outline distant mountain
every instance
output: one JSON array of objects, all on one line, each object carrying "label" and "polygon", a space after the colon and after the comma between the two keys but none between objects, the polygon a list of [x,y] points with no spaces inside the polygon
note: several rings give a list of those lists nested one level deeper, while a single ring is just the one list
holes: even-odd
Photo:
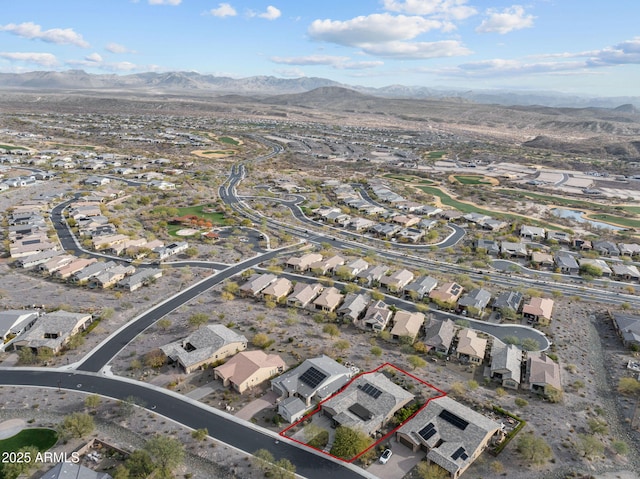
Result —
[{"label": "distant mountain", "polygon": [[[90,74],[80,70],[70,70],[62,72],[38,71],[18,74],[10,73],[0,73],[0,88],[51,90],[94,90],[144,91],[150,93],[190,95],[221,95],[234,94],[258,96],[286,95],[303,93],[326,87],[338,87],[370,96],[399,99],[444,99],[448,101],[469,102],[515,106],[543,105],[549,107],[588,108],[620,108],[620,113],[636,113],[640,105],[640,97],[593,98],[550,92],[537,92],[494,90],[454,90],[447,88],[430,88],[422,86],[391,85],[381,88],[347,85],[324,78],[306,77],[286,79],[269,76],[256,76],[244,78],[235,78],[211,75],[203,75],[196,72],[149,72],[126,75],[104,74]],[[281,98],[272,101],[285,101]]]}]

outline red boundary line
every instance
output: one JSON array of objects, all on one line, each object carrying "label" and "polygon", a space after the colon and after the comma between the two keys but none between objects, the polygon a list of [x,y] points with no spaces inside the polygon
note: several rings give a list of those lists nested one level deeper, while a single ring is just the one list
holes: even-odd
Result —
[{"label": "red boundary line", "polygon": [[[387,362],[376,368],[370,371],[360,373],[351,379],[347,384],[342,387],[335,393],[318,404],[317,408],[303,416],[301,419],[280,431],[279,435],[299,444],[341,461],[348,463],[352,463],[364,454],[385,440],[396,432],[396,431],[413,418],[428,405],[431,400],[446,396],[446,393],[440,389],[408,372],[390,363]],[[382,369],[388,367],[394,369],[407,376],[438,392],[439,395],[429,398],[422,407],[395,428],[386,434],[367,448],[352,458],[348,460],[338,457],[317,448],[308,445],[308,444],[290,437],[286,436],[286,432],[317,413],[321,411],[322,404],[343,392],[358,378],[366,374],[376,373]]]}]

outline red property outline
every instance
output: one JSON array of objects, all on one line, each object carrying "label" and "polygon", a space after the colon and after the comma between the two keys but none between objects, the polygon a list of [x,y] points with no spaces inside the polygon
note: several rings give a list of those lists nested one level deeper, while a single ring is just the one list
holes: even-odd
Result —
[{"label": "red property outline", "polygon": [[[363,372],[355,376],[344,386],[335,393],[318,404],[317,408],[308,413],[296,422],[290,425],[281,431],[279,435],[290,440],[341,461],[349,463],[352,463],[364,454],[385,440],[392,435],[405,424],[412,419],[428,405],[431,400],[446,396],[445,392],[429,383],[398,367],[390,363],[386,362],[374,370]],[[286,436],[286,432],[321,411],[321,407],[323,403],[343,392],[358,378],[366,374],[370,374],[375,373],[386,367],[391,368],[413,379],[439,393],[438,395],[428,399],[423,406],[403,422],[396,427],[366,449],[362,451],[354,457],[348,460],[338,457],[293,438]]]}]

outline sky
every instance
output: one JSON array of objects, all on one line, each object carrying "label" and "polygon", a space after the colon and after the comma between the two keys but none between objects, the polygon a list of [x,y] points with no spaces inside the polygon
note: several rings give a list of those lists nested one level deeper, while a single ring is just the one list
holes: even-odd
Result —
[{"label": "sky", "polygon": [[143,72],[189,71],[238,78],[266,75],[282,78],[323,77],[349,85],[377,87],[400,85],[473,90],[498,89],[559,92],[592,96],[640,96],[640,0],[530,0],[526,2],[495,0],[233,0],[223,2],[206,0],[0,0],[0,72],[82,69],[90,73],[129,74]]}]

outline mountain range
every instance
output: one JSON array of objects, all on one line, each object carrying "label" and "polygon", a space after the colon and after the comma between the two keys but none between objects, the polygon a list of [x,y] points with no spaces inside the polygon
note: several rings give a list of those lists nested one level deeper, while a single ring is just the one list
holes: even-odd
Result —
[{"label": "mountain range", "polygon": [[308,92],[323,87],[340,87],[377,97],[405,99],[441,99],[514,106],[542,105],[552,107],[584,108],[589,107],[614,108],[624,104],[640,108],[640,97],[593,97],[570,95],[554,92],[513,91],[501,90],[459,90],[418,86],[393,85],[377,88],[342,84],[329,79],[314,77],[286,79],[269,76],[258,76],[239,78],[200,74],[196,72],[167,72],[163,73],[149,72],[125,75],[107,74],[91,74],[81,70],[58,71],[38,71],[23,73],[0,73],[0,89],[23,89],[49,91],[81,90],[92,91],[142,91],[146,93],[177,94],[196,96],[213,96],[232,94],[259,96],[284,95]]}]

